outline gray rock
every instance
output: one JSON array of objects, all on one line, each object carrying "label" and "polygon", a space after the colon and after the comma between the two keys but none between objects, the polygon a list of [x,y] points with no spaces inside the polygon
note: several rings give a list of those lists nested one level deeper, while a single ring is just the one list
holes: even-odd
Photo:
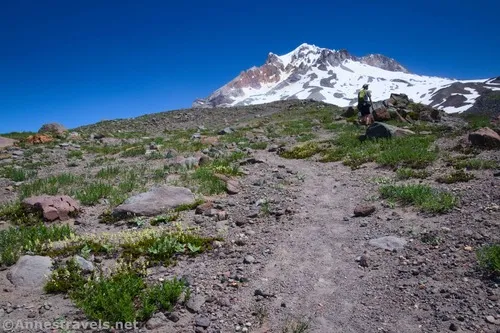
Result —
[{"label": "gray rock", "polygon": [[235,131],[231,128],[229,127],[227,127],[217,133],[220,135],[230,134],[234,132]]},{"label": "gray rock", "polygon": [[74,258],[76,262],[81,269],[84,273],[89,273],[94,271],[94,265],[89,261],[80,256],[76,255],[75,254]]},{"label": "gray rock", "polygon": [[39,129],[38,133],[48,133],[56,135],[61,135],[68,131],[67,130],[64,126],[58,123],[48,123],[50,124],[45,124]]},{"label": "gray rock", "polygon": [[167,315],[167,319],[173,322],[178,322],[180,320],[179,316],[174,313],[168,313]]},{"label": "gray rock", "polygon": [[199,327],[201,327],[208,328],[210,325],[210,321],[207,317],[201,316],[197,316],[195,319],[195,325]]},{"label": "gray rock", "polygon": [[366,131],[366,138],[371,139],[379,138],[383,138],[400,137],[415,134],[412,130],[404,129],[384,123],[379,122],[375,122],[369,126]]},{"label": "gray rock", "polygon": [[189,189],[181,187],[169,186],[164,186],[166,185],[154,188],[147,192],[136,195],[127,199],[125,202],[114,209],[113,214],[118,215],[132,214],[146,216],[154,216],[159,215],[182,205],[190,205],[195,203],[195,198],[193,193]]},{"label": "gray rock", "polygon": [[6,277],[17,287],[27,287],[41,290],[51,273],[52,261],[51,257],[25,255],[21,257],[15,265],[11,267]]},{"label": "gray rock", "polygon": [[201,133],[196,133],[192,135],[191,138],[192,139],[194,140],[201,139]]},{"label": "gray rock", "polygon": [[201,307],[205,304],[206,300],[202,295],[195,295],[191,297],[190,298],[186,304],[186,307],[190,312],[195,313],[199,313],[201,309]]},{"label": "gray rock", "polygon": [[500,323],[500,321],[495,318],[496,317],[489,315],[491,316],[486,316],[485,318],[486,322],[491,323],[489,324],[499,325]]},{"label": "gray rock", "polygon": [[244,259],[244,263],[247,264],[251,264],[255,262],[255,258],[253,256],[249,255],[247,255]]},{"label": "gray rock", "polygon": [[160,312],[156,314],[151,318],[147,321],[146,326],[147,329],[151,330],[164,326],[166,323],[166,319],[167,319],[163,313]]},{"label": "gray rock", "polygon": [[405,239],[393,236],[387,236],[379,238],[370,240],[369,243],[372,246],[391,251],[402,249],[403,249],[407,242]]},{"label": "gray rock", "polygon": [[15,150],[11,152],[11,155],[16,156],[22,156],[24,155],[24,151],[20,150]]}]

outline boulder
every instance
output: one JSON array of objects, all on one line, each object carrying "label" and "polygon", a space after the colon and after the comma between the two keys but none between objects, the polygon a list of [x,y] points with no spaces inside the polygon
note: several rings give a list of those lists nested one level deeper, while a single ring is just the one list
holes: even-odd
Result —
[{"label": "boulder", "polygon": [[42,289],[51,273],[52,261],[51,257],[39,256],[32,256],[26,255],[21,257],[15,265],[11,267],[7,275],[8,280],[17,287],[22,287]]},{"label": "boulder", "polygon": [[469,134],[468,138],[472,145],[483,148],[500,148],[500,135],[489,127],[484,127],[474,132]]},{"label": "boulder", "polygon": [[412,130],[404,129],[384,123],[379,122],[375,122],[369,126],[366,131],[366,138],[370,139],[377,138],[383,138],[400,137],[408,135],[415,134]]},{"label": "boulder", "polygon": [[34,135],[28,136],[26,139],[27,142],[33,144],[40,144],[49,143],[53,141],[53,139],[51,136],[43,134],[36,134]]},{"label": "boulder", "polygon": [[79,203],[72,198],[66,195],[52,196],[44,195],[24,199],[22,203],[24,207],[28,210],[41,213],[46,220],[51,221],[59,220],[64,221],[69,220],[71,215],[77,215],[80,209]]},{"label": "boulder", "polygon": [[229,127],[227,127],[217,133],[220,135],[230,134],[234,132],[235,131],[231,128]]},{"label": "boulder", "polygon": [[406,108],[405,107],[411,102],[406,94],[397,94],[393,93],[389,96],[391,97],[385,102],[386,106],[390,106]]},{"label": "boulder", "polygon": [[39,129],[38,133],[42,134],[44,133],[48,133],[54,135],[61,135],[65,134],[68,130],[62,125],[58,123],[47,123],[49,124],[45,124]]},{"label": "boulder", "polygon": [[2,137],[0,137],[0,149],[3,148],[5,148],[13,146],[17,141],[13,139]]},{"label": "boulder", "polygon": [[191,205],[195,203],[195,197],[191,190],[181,187],[163,185],[152,189],[150,191],[138,194],[129,198],[122,204],[116,207],[113,212],[114,215],[126,215],[128,214],[146,216],[155,216],[165,213],[182,205]]},{"label": "boulder", "polygon": [[387,121],[391,119],[391,116],[388,110],[384,107],[380,107],[380,108],[374,110],[373,115],[375,121]]}]

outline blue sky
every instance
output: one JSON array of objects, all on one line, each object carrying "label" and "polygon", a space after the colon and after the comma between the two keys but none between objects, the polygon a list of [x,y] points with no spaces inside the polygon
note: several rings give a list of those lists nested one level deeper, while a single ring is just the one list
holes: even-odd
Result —
[{"label": "blue sky", "polygon": [[357,57],[370,53],[379,53],[394,58],[415,73],[465,79],[494,77],[500,75],[500,22],[498,18],[500,2],[496,0],[456,1],[363,1],[233,1],[128,1],[84,0],[62,1],[17,0],[3,2],[0,14],[0,110],[1,114],[0,133],[15,131],[36,131],[45,122],[59,122],[70,128],[107,119],[135,117],[143,114],[191,107],[194,98],[205,97],[246,69],[263,64],[269,52],[283,55],[303,43],[334,49],[345,48]]}]

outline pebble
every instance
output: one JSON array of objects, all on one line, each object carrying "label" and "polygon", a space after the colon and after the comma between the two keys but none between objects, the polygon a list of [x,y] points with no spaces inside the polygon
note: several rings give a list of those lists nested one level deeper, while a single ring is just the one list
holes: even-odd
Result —
[{"label": "pebble", "polygon": [[199,316],[195,318],[195,325],[197,326],[206,328],[210,326],[210,321],[207,317]]},{"label": "pebble", "polygon": [[494,317],[490,315],[491,316],[488,316],[485,318],[486,322],[490,323],[491,324],[496,324],[496,325],[500,324],[500,321],[496,320],[495,317]]},{"label": "pebble", "polygon": [[244,258],[244,263],[247,264],[251,264],[255,262],[255,258],[253,256],[249,255]]},{"label": "pebble", "polygon": [[452,323],[451,323],[449,327],[450,330],[453,331],[458,331],[458,328],[456,324]]},{"label": "pebble", "polygon": [[28,318],[35,318],[36,317],[36,313],[35,312],[31,312],[28,314]]}]

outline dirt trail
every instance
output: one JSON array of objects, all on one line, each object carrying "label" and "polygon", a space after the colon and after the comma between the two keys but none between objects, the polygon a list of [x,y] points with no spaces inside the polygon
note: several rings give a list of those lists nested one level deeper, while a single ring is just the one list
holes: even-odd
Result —
[{"label": "dirt trail", "polygon": [[[383,324],[370,322],[365,306],[359,302],[365,297],[364,292],[371,281],[370,273],[365,271],[355,263],[355,258],[363,253],[367,248],[366,242],[358,226],[351,217],[353,211],[358,201],[369,193],[367,188],[359,186],[359,173],[355,174],[349,168],[337,163],[328,164],[294,160],[285,160],[273,155],[262,153],[259,157],[271,165],[283,165],[304,175],[304,184],[299,193],[298,200],[300,212],[295,216],[295,228],[279,242],[273,258],[267,263],[260,277],[250,289],[259,289],[275,295],[268,320],[261,332],[279,332],[285,323],[291,320],[306,320],[310,318],[311,332],[371,332],[382,329]],[[401,324],[392,323],[390,328],[395,332],[415,332],[420,331],[417,324],[406,318]]]}]

